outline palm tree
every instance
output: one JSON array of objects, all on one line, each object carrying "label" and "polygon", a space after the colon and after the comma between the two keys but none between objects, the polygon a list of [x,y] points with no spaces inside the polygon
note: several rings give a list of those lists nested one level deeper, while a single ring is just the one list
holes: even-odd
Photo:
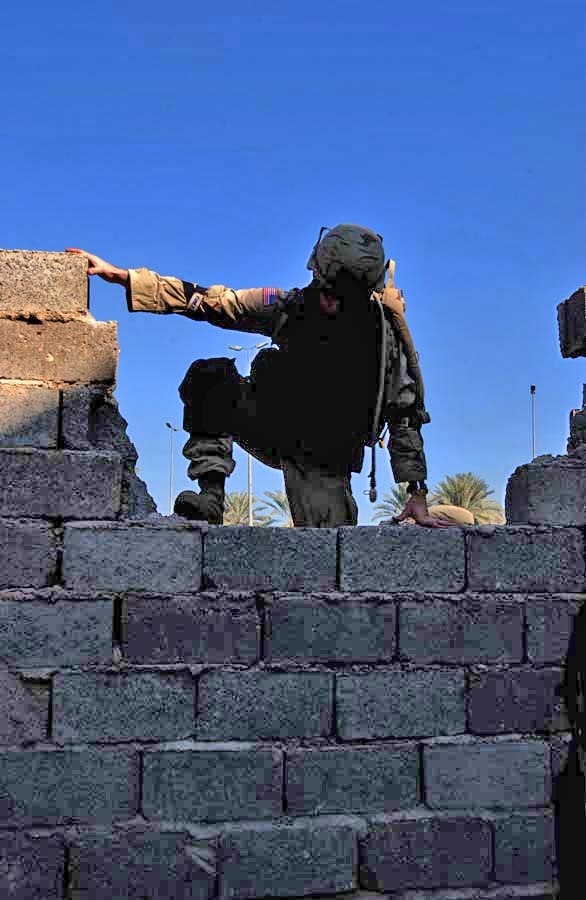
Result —
[{"label": "palm tree", "polygon": [[505,519],[504,511],[500,503],[488,497],[495,492],[490,490],[486,481],[473,473],[467,472],[445,477],[430,493],[428,500],[428,504],[446,504],[460,506],[470,511],[473,515],[477,524],[504,523]]},{"label": "palm tree", "polygon": [[401,483],[391,489],[391,491],[384,496],[381,503],[377,504],[374,508],[374,514],[371,521],[378,521],[382,519],[394,517],[401,513],[410,498],[407,492],[407,483]]},{"label": "palm tree", "polygon": [[[248,525],[248,491],[234,492],[229,492],[225,495],[224,514],[224,525]],[[274,520],[272,516],[263,514],[259,508],[259,501],[253,497],[253,524],[257,526],[268,526],[273,524]]]},{"label": "palm tree", "polygon": [[293,527],[293,521],[286,493],[283,491],[265,491],[265,496],[270,499],[261,501],[264,507],[268,509],[271,516],[277,515],[282,521],[277,520],[276,524],[286,527]]}]

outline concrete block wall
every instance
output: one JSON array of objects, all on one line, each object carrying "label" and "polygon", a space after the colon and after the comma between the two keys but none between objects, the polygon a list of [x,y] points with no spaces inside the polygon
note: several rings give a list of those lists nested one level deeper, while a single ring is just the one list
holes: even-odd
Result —
[{"label": "concrete block wall", "polygon": [[[0,880],[11,899],[223,900],[344,896],[356,900],[477,900],[556,896],[553,791],[567,757],[569,728],[559,688],[574,621],[586,595],[584,522],[431,531],[396,527],[359,527],[333,530],[214,528],[169,518],[126,519],[120,504],[120,450],[66,448],[61,437],[55,446],[4,445],[7,463],[0,471],[0,702]],[[38,472],[41,499],[32,499],[17,472]],[[58,422],[66,422],[64,401],[58,401]],[[23,413],[19,434],[34,428]],[[44,419],[43,434],[51,435],[51,416]]]}]

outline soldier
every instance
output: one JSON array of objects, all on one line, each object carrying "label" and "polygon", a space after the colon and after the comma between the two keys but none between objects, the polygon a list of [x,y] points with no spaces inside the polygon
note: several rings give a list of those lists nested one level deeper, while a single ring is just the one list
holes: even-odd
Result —
[{"label": "soldier", "polygon": [[[357,524],[357,508],[350,487],[351,473],[361,471],[365,445],[374,446],[386,422],[389,430],[389,449],[395,481],[409,483],[410,500],[403,514],[422,526],[441,527],[449,523],[429,516],[426,501],[426,462],[419,428],[429,419],[424,406],[422,381],[415,352],[404,318],[402,294],[392,286],[392,273],[385,287],[385,258],[381,236],[359,225],[340,225],[320,235],[307,264],[313,278],[307,287],[286,291],[272,287],[236,290],[220,285],[206,286],[172,277],[163,277],[148,269],[121,269],[88,252],[72,248],[68,251],[88,256],[88,273],[125,287],[130,312],[176,313],[228,329],[270,336],[274,346],[256,355],[249,379],[240,377],[231,358],[194,361],[178,389],[184,405],[184,428],[190,435],[182,451],[189,461],[188,476],[199,483],[200,492],[184,491],[176,498],[174,512],[189,519],[222,524],[225,480],[233,471],[232,440],[261,461],[281,470],[295,526],[331,527]],[[371,499],[376,498],[372,450]]]}]

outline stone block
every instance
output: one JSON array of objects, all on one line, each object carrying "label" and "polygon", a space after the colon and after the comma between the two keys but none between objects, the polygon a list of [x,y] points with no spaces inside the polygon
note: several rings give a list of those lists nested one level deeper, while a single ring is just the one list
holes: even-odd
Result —
[{"label": "stone block", "polygon": [[267,625],[265,637],[265,655],[268,660],[277,661],[286,660],[336,662],[372,662],[392,660],[395,650],[396,607],[394,603],[377,596],[370,597],[330,593],[326,594],[276,594],[267,607]]},{"label": "stone block", "polygon": [[61,900],[65,870],[65,852],[62,838],[55,835],[31,835],[0,832],[0,879],[3,895],[7,900]]},{"label": "stone block", "polygon": [[509,740],[479,741],[465,739],[457,742],[424,746],[424,764],[425,802],[431,808],[455,809],[498,808],[507,809],[543,806],[549,802],[551,787],[549,749],[546,742],[534,740]]},{"label": "stone block", "polygon": [[122,617],[123,654],[128,661],[148,664],[181,662],[220,663],[252,663],[258,658],[260,649],[260,622],[253,595],[226,596],[205,593],[200,595],[182,596],[162,596],[128,595],[124,597]]},{"label": "stone block", "polygon": [[53,316],[66,317],[85,315],[88,307],[87,259],[73,254],[19,250],[0,250],[0,316],[17,317],[38,314],[48,318]]},{"label": "stone block", "polygon": [[581,287],[566,300],[559,304],[557,308],[560,347],[562,358],[574,358],[586,355],[586,287]]},{"label": "stone block", "polygon": [[213,840],[193,840],[188,834],[156,831],[126,831],[118,833],[83,833],[74,837],[70,850],[70,886],[72,900],[209,900],[213,894],[216,860]]},{"label": "stone block", "polygon": [[448,601],[437,595],[430,595],[418,600],[401,600],[399,611],[399,653],[401,658],[425,663],[438,662],[461,663],[488,662],[521,662],[523,658],[523,606],[520,596],[506,595],[498,599],[491,596],[466,594]]},{"label": "stone block", "polygon": [[336,552],[337,534],[335,529],[305,529],[224,527],[211,529],[205,534],[204,579],[207,587],[224,589],[294,591],[309,591],[332,590],[336,588]]},{"label": "stone block", "polygon": [[495,879],[500,882],[509,884],[546,882],[552,880],[554,876],[555,846],[554,819],[551,813],[528,813],[499,817],[493,824],[495,836]]},{"label": "stone block", "polygon": [[211,822],[244,819],[278,818],[282,810],[282,753],[278,749],[247,744],[194,744],[180,750],[154,750],[145,752],[143,759],[143,815],[150,820],[158,819],[170,821]]},{"label": "stone block", "polygon": [[2,662],[0,666],[0,708],[3,712],[0,716],[0,745],[22,745],[42,740],[47,736],[49,703],[47,694],[46,699],[35,695],[32,691],[20,677]]},{"label": "stone block", "polygon": [[120,510],[121,496],[122,463],[118,454],[102,451],[88,452],[52,451],[25,449],[0,449],[0,516],[48,517],[114,519]]},{"label": "stone block", "polygon": [[125,672],[106,673],[60,673],[53,677],[53,737],[56,742],[114,742],[131,740],[172,741],[192,736],[194,731],[195,685],[193,677],[188,673]]},{"label": "stone block", "polygon": [[0,659],[23,668],[36,667],[91,665],[108,663],[112,657],[112,627],[113,605],[111,600],[97,600],[90,602],[72,602],[62,601],[55,603],[0,599]]},{"label": "stone block", "polygon": [[2,789],[0,800],[0,823],[22,827],[28,825],[49,826],[53,824],[78,823],[107,823],[117,819],[125,820],[134,817],[138,810],[138,761],[136,753],[118,748],[114,750],[92,748],[75,750],[13,750],[0,752],[0,782]]},{"label": "stone block", "polygon": [[201,527],[184,524],[178,525],[122,524],[79,523],[65,526],[63,576],[65,586],[74,590],[87,593],[98,591],[121,592],[185,593],[199,590],[201,584],[202,544]]},{"label": "stone block", "polygon": [[539,457],[529,464],[517,468],[509,480],[506,495],[506,516],[508,524],[519,525],[539,525],[582,526],[586,524],[586,459],[576,455],[571,456],[547,456]]},{"label": "stone block", "polygon": [[395,892],[412,888],[442,888],[486,884],[490,878],[492,858],[491,847],[491,830],[488,823],[471,817],[434,817],[424,813],[402,816],[378,817],[370,823],[368,833],[362,842],[361,886],[379,891],[386,890]]},{"label": "stone block", "polygon": [[505,671],[486,671],[474,672],[470,677],[469,704],[469,729],[471,733],[487,735],[509,732],[551,732],[568,728],[568,723],[563,711],[563,702],[558,692],[563,683],[563,671],[559,669],[515,669]]},{"label": "stone block", "polygon": [[247,900],[251,898],[268,897],[273,898],[342,893],[356,888],[357,844],[356,827],[351,820],[345,821],[343,817],[329,819],[300,820],[290,825],[255,823],[230,827],[222,834],[219,900]]},{"label": "stone block", "polygon": [[565,734],[557,734],[552,737],[550,742],[551,762],[551,770],[554,781],[568,766],[571,761],[570,758],[571,736],[570,732]]},{"label": "stone block", "polygon": [[243,671],[235,672],[220,671],[205,673],[201,676],[198,687],[197,737],[207,740],[260,740],[319,737],[330,736],[332,728],[332,675],[312,672],[283,673]]},{"label": "stone block", "polygon": [[59,428],[59,391],[37,385],[25,385],[18,383],[0,382],[0,448],[25,446],[46,449],[53,449],[57,447]]},{"label": "stone block", "polygon": [[463,590],[465,585],[465,553],[463,531],[458,528],[439,530],[393,526],[340,528],[340,588],[344,591],[399,592],[403,591],[416,592],[428,591],[457,592]]},{"label": "stone block", "polygon": [[342,740],[389,738],[403,738],[455,734],[465,731],[465,680],[463,671],[434,669],[404,670],[398,666],[389,670],[355,675],[340,675],[336,677],[337,731]]},{"label": "stone block", "polygon": [[469,589],[476,591],[512,591],[553,593],[558,592],[582,592],[585,583],[584,539],[580,529],[552,527],[500,527],[486,526],[469,530],[468,538],[468,567]]},{"label": "stone block", "polygon": [[55,383],[74,382],[92,383],[99,382],[110,384],[115,383],[118,354],[116,322],[99,322],[87,315],[83,320],[67,322],[50,322],[38,323],[0,319],[0,378],[40,381]]},{"label": "stone block", "polygon": [[554,596],[546,600],[528,598],[526,609],[527,634],[526,634],[528,659],[532,662],[541,663],[559,663],[564,662],[569,650],[570,639],[573,631],[575,618],[581,609],[581,604],[570,599],[571,596]]},{"label": "stone block", "polygon": [[416,806],[419,802],[419,755],[417,745],[413,743],[377,746],[332,747],[316,749],[288,750],[286,761],[286,792],[287,814],[296,816],[346,812],[381,812]]},{"label": "stone block", "polygon": [[55,574],[57,562],[57,549],[52,529],[39,523],[14,520],[0,520],[0,589],[15,588],[40,588],[49,585]]}]

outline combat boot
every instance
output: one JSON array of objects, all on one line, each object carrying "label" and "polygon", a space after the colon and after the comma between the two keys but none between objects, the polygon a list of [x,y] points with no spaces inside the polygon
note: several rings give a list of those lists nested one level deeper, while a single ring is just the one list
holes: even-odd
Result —
[{"label": "combat boot", "polygon": [[174,512],[178,515],[194,521],[204,521],[214,525],[223,525],[223,519],[225,492],[224,491],[225,475],[213,472],[199,476],[198,481],[200,488],[200,494],[193,491],[183,491],[177,496],[174,506]]}]

